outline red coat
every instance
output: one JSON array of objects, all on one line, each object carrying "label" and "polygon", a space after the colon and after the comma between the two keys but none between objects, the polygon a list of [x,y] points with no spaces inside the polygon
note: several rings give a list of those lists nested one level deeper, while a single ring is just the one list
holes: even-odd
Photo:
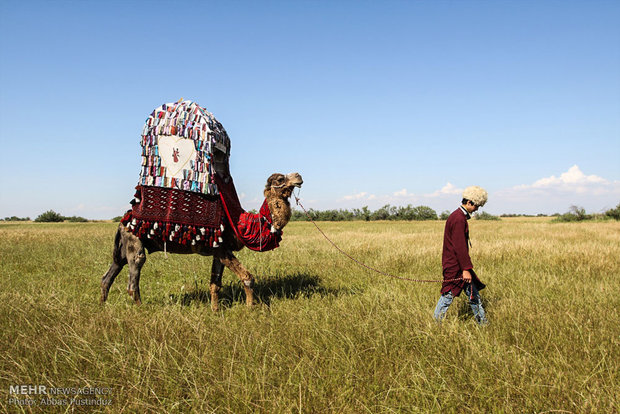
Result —
[{"label": "red coat", "polygon": [[449,281],[451,279],[462,278],[462,274],[464,270],[469,270],[472,275],[472,281],[479,291],[485,287],[473,270],[473,266],[469,254],[469,234],[467,218],[461,208],[457,208],[449,217],[446,222],[444,236],[442,258],[443,277],[444,279],[441,290],[441,294],[451,291],[454,296],[458,296],[467,284],[463,280]]}]

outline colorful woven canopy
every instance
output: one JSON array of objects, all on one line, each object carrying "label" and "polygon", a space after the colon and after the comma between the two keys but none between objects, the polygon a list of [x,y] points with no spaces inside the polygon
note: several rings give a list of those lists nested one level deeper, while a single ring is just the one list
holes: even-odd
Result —
[{"label": "colorful woven canopy", "polygon": [[155,109],[146,120],[141,139],[142,151],[142,167],[138,185],[165,187],[213,195],[219,194],[214,179],[215,169],[214,156],[216,150],[223,154],[227,163],[230,152],[230,140],[225,130],[212,114],[194,102],[186,100],[175,103],[167,103]]}]

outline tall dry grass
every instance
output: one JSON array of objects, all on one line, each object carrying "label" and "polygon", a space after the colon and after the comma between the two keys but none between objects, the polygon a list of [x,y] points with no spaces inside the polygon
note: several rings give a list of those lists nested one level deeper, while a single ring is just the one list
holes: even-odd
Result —
[{"label": "tall dry grass", "polygon": [[[513,219],[493,222],[471,221],[472,259],[480,276],[489,286],[481,292],[491,324],[481,329],[474,323],[462,298],[456,301],[443,324],[437,325],[431,317],[439,292],[439,284],[415,284],[370,273],[341,255],[308,223],[291,223],[285,230],[282,247],[270,253],[239,252],[239,259],[257,275],[258,306],[248,310],[243,304],[243,290],[234,275],[225,271],[221,312],[211,313],[208,301],[209,257],[150,254],[141,276],[143,306],[134,306],[126,293],[126,269],[112,287],[107,305],[99,305],[99,282],[109,263],[115,224],[0,224],[0,271],[0,407],[7,412],[144,412],[283,413],[552,412],[618,412],[620,408],[620,299],[620,222],[601,222],[555,224],[546,219]],[[352,255],[386,272],[417,278],[439,278],[443,222],[350,222],[320,224],[327,234]],[[12,397],[40,399],[41,395],[12,395],[9,388],[20,383],[51,387],[109,387],[112,406],[27,406],[8,402]]]}]

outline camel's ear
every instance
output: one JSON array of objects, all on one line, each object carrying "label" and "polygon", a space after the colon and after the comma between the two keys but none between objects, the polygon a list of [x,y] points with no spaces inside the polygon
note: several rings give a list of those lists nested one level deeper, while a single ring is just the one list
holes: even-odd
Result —
[{"label": "camel's ear", "polygon": [[277,173],[273,173],[267,180],[267,185],[270,186],[271,186],[273,182],[278,175]]},{"label": "camel's ear", "polygon": [[266,189],[267,189],[273,186],[278,186],[285,183],[285,176],[279,173],[273,173],[267,180]]}]

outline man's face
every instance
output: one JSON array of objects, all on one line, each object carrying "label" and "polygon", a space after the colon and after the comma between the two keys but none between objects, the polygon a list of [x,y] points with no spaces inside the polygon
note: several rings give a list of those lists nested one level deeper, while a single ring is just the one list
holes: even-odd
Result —
[{"label": "man's face", "polygon": [[464,206],[467,211],[471,214],[477,211],[479,207],[470,201],[468,201]]}]

